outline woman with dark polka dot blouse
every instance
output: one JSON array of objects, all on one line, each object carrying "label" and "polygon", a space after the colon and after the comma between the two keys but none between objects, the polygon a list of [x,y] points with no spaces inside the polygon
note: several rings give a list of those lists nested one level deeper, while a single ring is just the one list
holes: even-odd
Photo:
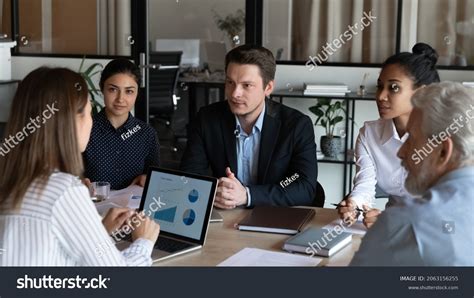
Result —
[{"label": "woman with dark polka dot blouse", "polygon": [[146,178],[146,172],[149,166],[159,166],[159,141],[155,130],[150,126],[132,116],[130,112],[134,105],[137,98],[139,84],[141,77],[139,68],[127,59],[117,59],[112,61],[104,68],[100,81],[100,87],[104,97],[105,108],[99,113],[93,117],[93,127],[89,143],[83,155],[85,166],[86,185],[92,181],[102,181],[111,182],[111,189],[121,189],[133,184],[144,186]]}]

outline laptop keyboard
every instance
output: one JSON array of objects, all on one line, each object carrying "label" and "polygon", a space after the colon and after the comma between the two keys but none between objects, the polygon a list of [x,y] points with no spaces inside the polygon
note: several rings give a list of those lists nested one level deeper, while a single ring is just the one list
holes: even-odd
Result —
[{"label": "laptop keyboard", "polygon": [[[159,237],[157,241],[154,246],[156,249],[171,253],[174,252],[178,251],[183,250],[192,246],[192,244],[187,243],[168,238],[163,237]],[[133,242],[133,240],[131,234],[128,234],[123,237],[117,237],[119,241],[124,241]]]},{"label": "laptop keyboard", "polygon": [[154,247],[157,249],[171,253],[174,252],[188,248],[192,246],[192,244],[187,243],[168,238],[163,237],[159,237],[157,242],[156,242]]}]

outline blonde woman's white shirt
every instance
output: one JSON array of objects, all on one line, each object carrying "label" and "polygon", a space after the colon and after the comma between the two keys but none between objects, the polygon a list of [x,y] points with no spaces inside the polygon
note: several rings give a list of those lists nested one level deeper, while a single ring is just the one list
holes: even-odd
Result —
[{"label": "blonde woman's white shirt", "polygon": [[138,239],[127,249],[121,252],[116,248],[112,239],[108,234],[89,196],[87,189],[78,178],[66,173],[57,172],[51,175],[46,186],[40,196],[31,185],[25,195],[19,211],[15,212],[3,206],[0,211],[0,266],[148,266],[152,264],[151,255],[153,244],[150,240]]},{"label": "blonde woman's white shirt", "polygon": [[364,205],[372,206],[375,198],[376,188],[377,184],[389,197],[389,201],[386,206],[402,203],[407,198],[412,197],[404,187],[404,182],[407,175],[406,171],[401,165],[401,161],[397,156],[397,152],[408,137],[407,133],[400,138],[396,130],[393,120],[380,119],[375,121],[366,121],[360,131],[356,143],[355,152],[356,174],[353,181],[354,185],[351,196],[360,208]]}]

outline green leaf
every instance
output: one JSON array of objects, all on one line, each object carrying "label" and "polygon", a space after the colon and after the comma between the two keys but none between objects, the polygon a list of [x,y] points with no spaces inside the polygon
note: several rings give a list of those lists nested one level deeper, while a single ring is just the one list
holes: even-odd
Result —
[{"label": "green leaf", "polygon": [[100,96],[100,91],[95,85],[92,79],[92,77],[100,73],[103,69],[103,65],[99,63],[94,63],[88,67],[85,71],[83,71],[84,63],[85,65],[86,56],[84,56],[81,62],[78,72],[83,78],[87,84],[88,92],[90,95],[92,107],[92,115],[96,114],[104,107],[96,100],[96,96]]},{"label": "green leaf", "polygon": [[310,111],[317,116],[320,117],[324,115],[324,111],[323,111],[317,106],[313,106],[309,108]]},{"label": "green leaf", "polygon": [[322,119],[321,122],[321,126],[326,127],[327,126],[327,122],[326,119]]},{"label": "green leaf", "polygon": [[102,70],[99,70],[89,75],[91,77],[93,77],[98,74],[102,72]]},{"label": "green leaf", "polygon": [[318,104],[321,104],[323,106],[329,106],[331,102],[331,99],[325,98],[319,98],[318,100]]},{"label": "green leaf", "polygon": [[92,71],[97,67],[103,68],[101,67],[103,67],[102,64],[98,63],[93,63],[95,64],[90,65],[84,73],[88,75],[89,76]]},{"label": "green leaf", "polygon": [[330,119],[331,117],[330,118],[331,108],[328,108],[325,112],[325,114],[326,118]]},{"label": "green leaf", "polygon": [[81,73],[82,72],[82,68],[85,62],[86,58],[86,56],[84,55],[80,65],[79,68],[78,72]]},{"label": "green leaf", "polygon": [[89,88],[89,91],[94,91],[96,90],[94,86],[94,84],[91,79],[91,78],[87,76],[83,76],[83,77],[87,83]]},{"label": "green leaf", "polygon": [[[322,118],[322,116],[321,116],[317,117],[317,118],[314,125],[318,125],[319,122]],[[322,124],[321,126],[323,126]]]},{"label": "green leaf", "polygon": [[343,121],[344,118],[342,116],[338,116],[336,117],[329,122],[331,123],[329,124],[334,125],[342,121]]}]

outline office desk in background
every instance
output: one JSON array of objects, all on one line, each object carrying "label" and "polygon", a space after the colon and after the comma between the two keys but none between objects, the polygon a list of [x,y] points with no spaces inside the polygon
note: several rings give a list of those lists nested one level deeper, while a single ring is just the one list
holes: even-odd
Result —
[{"label": "office desk in background", "polygon": [[[208,105],[215,102],[225,100],[225,80],[223,74],[213,75],[207,76],[201,73],[197,74],[186,74],[179,78],[178,85],[187,90],[189,95],[188,100],[188,110],[189,124],[194,119],[200,107]],[[214,92],[213,96],[210,95]]]}]

